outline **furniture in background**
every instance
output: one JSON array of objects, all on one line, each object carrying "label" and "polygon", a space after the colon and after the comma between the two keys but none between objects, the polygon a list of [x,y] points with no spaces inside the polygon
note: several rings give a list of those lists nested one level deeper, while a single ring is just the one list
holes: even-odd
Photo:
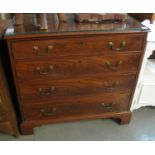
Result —
[{"label": "furniture in background", "polygon": [[150,27],[151,31],[148,35],[147,42],[146,50],[144,56],[142,65],[141,70],[137,84],[135,93],[133,99],[131,109],[132,111],[139,108],[146,106],[155,106],[155,51],[155,23],[153,24],[151,24],[147,23],[148,27]]},{"label": "furniture in background", "polygon": [[120,121],[121,124],[125,124],[129,123],[131,117],[130,106],[135,87],[144,53],[148,28],[142,25],[132,18],[128,17],[127,22],[115,23],[102,23],[98,24],[94,23],[77,23],[73,21],[62,23],[53,22],[52,16],[48,17],[48,30],[45,32],[41,31],[35,24],[36,18],[30,14],[24,14],[24,20],[25,24],[17,27],[13,26],[7,29],[5,36],[8,45],[11,64],[20,109],[21,117],[20,127],[23,134],[32,134],[34,127],[49,123],[53,123],[67,121],[84,119],[105,118],[113,118]]},{"label": "furniture in background", "polygon": [[155,21],[155,14],[153,13],[128,13],[128,14],[136,19],[141,22],[145,20],[146,19],[150,20],[151,24],[153,21],[154,19]]},{"label": "furniture in background", "polygon": [[[18,129],[17,124],[15,113],[12,101],[9,90],[8,85],[5,74],[4,73],[1,57],[1,54],[0,57],[0,132],[1,132],[14,135],[17,137],[18,137],[19,133]],[[5,52],[6,52],[6,49],[1,46],[3,46],[3,42],[2,40],[3,34],[8,25],[9,21],[7,20],[0,20],[0,53]]]},{"label": "furniture in background", "polygon": [[[47,18],[47,14],[45,13],[36,13],[38,14],[33,14],[37,17],[38,23],[39,28],[40,26],[40,30],[47,30],[48,29]],[[25,24],[24,23],[24,17],[23,19],[24,13],[15,13],[14,20],[14,24],[18,26],[19,25]]]},{"label": "furniture in background", "polygon": [[[126,20],[127,16],[127,14],[125,13],[93,13],[57,13],[56,15],[58,19],[59,22],[68,22],[72,16],[77,22],[103,22],[109,20],[117,22],[121,21],[122,22]],[[36,14],[33,15],[35,15],[38,22],[37,21],[39,29],[41,30],[45,30],[45,32],[48,28],[47,17],[47,13],[40,13]],[[14,25],[20,25],[24,24],[24,13],[15,13],[14,21]],[[11,17],[13,15],[12,13]]]},{"label": "furniture in background", "polygon": [[0,20],[9,20],[11,17],[9,13],[0,13]]},{"label": "furniture in background", "polygon": [[[120,22],[120,21],[122,22],[126,20],[127,16],[127,14],[125,13],[72,13],[72,16],[73,16],[75,21],[78,22],[93,22],[97,23],[111,21]],[[57,15],[60,23],[61,22],[68,22],[69,18],[70,20],[70,16],[71,14],[69,13],[59,13]]]}]

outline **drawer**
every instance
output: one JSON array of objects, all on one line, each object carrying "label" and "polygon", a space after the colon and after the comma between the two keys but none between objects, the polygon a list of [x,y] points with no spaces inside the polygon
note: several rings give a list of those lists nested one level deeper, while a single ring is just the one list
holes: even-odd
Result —
[{"label": "drawer", "polygon": [[29,105],[27,104],[23,105],[23,110],[25,119],[28,120],[32,120],[51,119],[61,118],[78,116],[80,117],[88,115],[97,115],[107,113],[115,112],[119,112],[128,110],[128,106],[130,95],[130,93],[122,93],[113,94],[100,95],[96,95],[84,97],[83,96],[79,97],[74,97],[66,99],[58,99],[57,101],[51,100],[48,101],[50,102],[45,102],[38,104],[38,101],[35,105],[33,104]]},{"label": "drawer", "polygon": [[32,80],[28,82],[24,82],[19,84],[20,95],[22,99],[35,99],[39,98],[40,99],[47,100],[50,98],[64,96],[75,96],[86,95],[102,93],[102,94],[111,92],[115,92],[128,90],[132,91],[132,88],[134,84],[135,76],[133,75],[126,75],[122,76],[118,75],[120,76],[104,76],[96,78],[88,78],[59,80]]},{"label": "drawer", "polygon": [[17,79],[23,79],[21,80],[31,79],[46,78],[59,79],[73,77],[85,76],[90,75],[88,76],[105,75],[103,74],[109,75],[130,73],[135,74],[138,68],[137,69],[139,62],[140,56],[139,52],[134,54],[118,54],[114,56],[103,56],[97,57],[99,56],[82,57],[63,59],[61,59],[57,58],[46,61],[37,61],[19,62],[15,63],[16,75]]},{"label": "drawer", "polygon": [[39,39],[23,41],[14,41],[12,44],[12,50],[14,58],[15,59],[23,59],[32,58],[37,59],[53,57],[57,56],[61,56],[82,55],[100,55],[113,52],[114,53],[129,51],[141,51],[143,43],[144,35],[138,34],[108,34],[109,35],[90,37],[70,37],[55,39],[46,38],[41,40]]}]

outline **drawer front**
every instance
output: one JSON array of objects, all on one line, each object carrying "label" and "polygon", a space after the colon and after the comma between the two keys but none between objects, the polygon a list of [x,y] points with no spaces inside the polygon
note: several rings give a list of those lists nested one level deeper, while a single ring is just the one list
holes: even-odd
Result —
[{"label": "drawer front", "polygon": [[57,103],[53,100],[48,101],[50,102],[45,102],[41,104],[36,103],[36,105],[26,105],[26,104],[23,106],[24,116],[26,120],[47,119],[52,119],[69,117],[89,115],[96,115],[113,112],[119,112],[123,111],[128,110],[128,106],[130,95],[131,94],[108,94],[106,95],[98,95],[86,97],[80,97],[65,99],[61,101],[56,101],[58,102],[62,102],[62,104],[54,104],[54,102]]},{"label": "drawer front", "polygon": [[121,76],[109,76],[105,77],[103,76],[99,78],[90,78],[76,79],[56,80],[34,80],[24,83],[21,82],[19,87],[20,93],[22,99],[40,99],[47,100],[50,98],[64,96],[71,96],[88,95],[92,94],[105,93],[123,91],[128,90],[132,91],[132,88],[134,84],[135,76],[133,75],[123,75]]},{"label": "drawer front", "polygon": [[22,59],[33,58],[37,59],[46,58],[57,56],[61,56],[82,55],[101,55],[105,53],[113,52],[115,53],[119,52],[132,51],[141,51],[144,37],[144,35],[125,34],[119,35],[121,34],[111,34],[113,35],[108,35],[93,37],[80,37],[53,39],[46,39],[40,40],[38,39],[25,41],[21,41],[13,42],[12,45],[12,50],[14,58],[15,59]]},{"label": "drawer front", "polygon": [[65,78],[73,77],[77,77],[89,75],[93,76],[100,75],[111,75],[125,73],[130,73],[135,74],[139,63],[140,55],[139,53],[135,54],[119,54],[115,56],[103,56],[97,57],[99,56],[87,57],[74,58],[62,59],[54,59],[47,61],[44,62],[40,61],[21,62],[15,63],[16,73],[17,78],[25,80],[26,79],[47,78],[49,77],[53,79]]}]

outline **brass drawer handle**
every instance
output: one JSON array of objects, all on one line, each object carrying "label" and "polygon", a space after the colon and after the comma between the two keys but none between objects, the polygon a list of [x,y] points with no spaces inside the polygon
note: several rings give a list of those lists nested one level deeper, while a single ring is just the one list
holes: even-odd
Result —
[{"label": "brass drawer handle", "polygon": [[109,62],[111,61],[107,61],[106,64],[107,67],[112,70],[117,70],[119,66],[123,64],[123,61],[121,60],[119,61],[114,65]]},{"label": "brass drawer handle", "polygon": [[57,109],[54,107],[55,108],[44,109],[40,109],[40,113],[41,112],[43,116],[50,116],[54,115]]},{"label": "brass drawer handle", "polygon": [[51,52],[53,49],[53,45],[48,45],[47,49],[47,53],[51,53]]},{"label": "brass drawer handle", "polygon": [[104,86],[106,90],[106,91],[110,91],[114,89],[120,84],[119,81],[114,82],[111,86],[108,82],[104,82]]},{"label": "brass drawer handle", "polygon": [[38,91],[41,97],[42,96],[48,96],[52,94],[52,93],[55,89],[55,87],[53,86],[49,88],[46,90],[41,89],[43,88],[39,88]]},{"label": "brass drawer handle", "polygon": [[119,51],[123,49],[126,45],[126,43],[127,42],[123,41],[120,43],[120,47],[118,48],[114,47],[114,43],[112,42],[110,42],[108,43],[110,48],[115,51]]},{"label": "brass drawer handle", "polygon": [[46,56],[50,54],[53,48],[53,45],[48,45],[47,50],[45,53],[41,53],[39,47],[38,46],[34,46],[33,49],[33,50],[37,56]]},{"label": "brass drawer handle", "polygon": [[40,70],[42,69],[38,66],[36,66],[36,71],[41,75],[48,75],[53,69],[54,68],[53,65],[49,65],[48,68],[43,71]]},{"label": "brass drawer handle", "polygon": [[114,107],[112,106],[116,103],[112,102],[109,102],[111,103],[101,103],[101,105],[103,108],[110,109]]}]

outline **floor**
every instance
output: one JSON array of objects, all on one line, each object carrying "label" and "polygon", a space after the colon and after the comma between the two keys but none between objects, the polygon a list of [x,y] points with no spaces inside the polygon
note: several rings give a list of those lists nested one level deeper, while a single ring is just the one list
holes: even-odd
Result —
[{"label": "floor", "polygon": [[14,140],[21,141],[71,141],[123,141],[138,141],[136,140],[143,141],[148,141],[146,140],[154,141],[155,139],[155,108],[151,107],[146,107],[148,108],[142,108],[134,111],[133,114],[130,125],[119,125],[115,122],[113,120],[107,119],[103,119],[84,121],[80,121],[65,123],[47,125],[40,127],[35,128],[34,130],[34,134],[33,135],[25,136],[21,136],[18,138],[13,137],[13,136],[2,134],[0,134],[0,140],[3,141],[10,141]]}]

